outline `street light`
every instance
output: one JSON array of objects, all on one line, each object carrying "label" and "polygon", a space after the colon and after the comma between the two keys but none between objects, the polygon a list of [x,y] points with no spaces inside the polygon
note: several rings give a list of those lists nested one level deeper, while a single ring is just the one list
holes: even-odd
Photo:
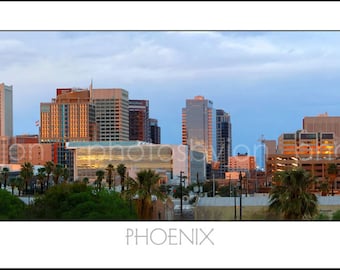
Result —
[{"label": "street light", "polygon": [[233,184],[233,189],[234,203],[234,220],[238,219],[237,218],[236,202],[236,188]]},{"label": "street light", "polygon": [[[186,176],[183,176],[183,173],[185,172],[181,171],[180,172],[180,195],[181,193],[180,198],[180,211],[182,216],[183,210],[183,194],[182,181],[185,181]],[[183,180],[181,179],[184,178]]]}]

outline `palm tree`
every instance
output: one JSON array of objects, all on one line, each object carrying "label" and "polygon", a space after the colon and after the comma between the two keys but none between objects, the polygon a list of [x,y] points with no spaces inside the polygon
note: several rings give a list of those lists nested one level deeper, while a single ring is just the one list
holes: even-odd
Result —
[{"label": "palm tree", "polygon": [[54,167],[54,163],[51,161],[47,161],[44,166],[46,172],[47,178],[47,182],[46,180],[47,185],[46,189],[48,189],[49,185],[50,175],[52,172]]},{"label": "palm tree", "polygon": [[322,181],[320,184],[319,189],[320,187],[321,192],[321,196],[327,196],[329,192],[328,186],[328,182],[326,181]]},{"label": "palm tree", "polygon": [[112,182],[112,178],[114,170],[115,170],[113,165],[112,164],[108,164],[108,167],[107,165],[106,169],[108,173],[107,177],[107,181],[109,185],[109,189],[111,190]]},{"label": "palm tree", "polygon": [[9,183],[11,187],[11,192],[13,196],[14,194],[14,189],[16,185],[16,178],[13,177],[9,179]]},{"label": "palm tree", "polygon": [[124,164],[122,164],[122,163],[117,166],[117,171],[120,177],[121,185],[121,189],[122,193],[124,191],[125,181],[126,168]]},{"label": "palm tree", "polygon": [[68,182],[69,174],[69,170],[68,168],[64,168],[63,167],[62,172],[61,176],[63,177],[63,182],[66,183]]},{"label": "palm tree", "polygon": [[58,185],[60,176],[61,176],[63,172],[63,168],[60,164],[56,164],[54,167],[52,172],[53,176],[54,185]]},{"label": "palm tree", "polygon": [[31,181],[33,176],[33,165],[29,162],[24,162],[21,166],[20,176],[24,179],[25,183],[25,192],[27,195],[28,191],[28,185]]},{"label": "palm tree", "polygon": [[43,193],[44,189],[44,182],[46,177],[45,168],[46,167],[40,167],[42,168],[38,168],[38,171],[37,178],[39,181],[41,188],[41,193]]},{"label": "palm tree", "polygon": [[89,182],[89,178],[88,177],[84,177],[82,181],[84,183],[87,185]]},{"label": "palm tree", "polygon": [[104,177],[105,172],[102,170],[97,170],[96,173],[97,178],[96,180],[96,184],[98,189],[101,189],[101,184]]},{"label": "palm tree", "polygon": [[275,183],[269,194],[269,210],[278,213],[283,214],[283,218],[287,220],[296,220],[311,219],[318,213],[317,204],[317,197],[312,193],[309,190],[315,180],[308,172],[301,168],[297,168],[297,169],[279,172],[275,173],[274,177]]},{"label": "palm tree", "polygon": [[333,163],[329,163],[331,164],[328,164],[327,172],[331,182],[332,196],[334,196],[334,183],[335,179],[337,176],[337,165]]},{"label": "palm tree", "polygon": [[129,198],[136,196],[138,196],[137,203],[137,210],[139,219],[146,220],[152,220],[152,197],[155,196],[159,199],[164,199],[165,197],[159,189],[159,185],[158,185],[160,178],[159,174],[152,170],[148,169],[149,170],[143,170],[137,173],[137,179],[128,178],[130,188],[123,193],[125,195]]},{"label": "palm tree", "polygon": [[24,186],[24,180],[21,176],[17,176],[15,179],[15,185],[17,186],[18,190],[18,195],[20,198],[21,192],[23,190]]},{"label": "palm tree", "polygon": [[1,172],[2,176],[3,174],[4,185],[4,189],[6,189],[7,181],[9,174],[9,168],[5,167],[4,167]]}]

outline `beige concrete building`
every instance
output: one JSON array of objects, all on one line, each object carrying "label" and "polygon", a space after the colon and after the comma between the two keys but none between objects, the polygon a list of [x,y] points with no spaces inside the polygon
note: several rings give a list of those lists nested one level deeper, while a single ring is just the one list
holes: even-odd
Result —
[{"label": "beige concrete building", "polygon": [[194,99],[186,99],[186,107],[182,109],[182,145],[189,145],[192,150],[197,151],[204,153],[208,164],[217,159],[216,158],[216,112],[213,106],[213,102],[204,98],[203,96],[195,96]]},{"label": "beige concrete building", "polygon": [[9,136],[9,137],[13,136],[13,86],[8,86],[3,83],[0,83],[0,136]]},{"label": "beige concrete building", "polygon": [[98,141],[129,141],[129,98],[128,91],[120,88],[114,88],[92,89],[92,86],[90,89],[91,96],[91,100],[95,106],[95,119],[98,126]]},{"label": "beige concrete building", "polygon": [[256,168],[256,161],[255,156],[249,156],[246,154],[238,154],[237,156],[233,156],[229,158],[229,162],[228,167],[229,167],[229,171],[248,171],[255,170]]},{"label": "beige concrete building", "polygon": [[38,143],[38,135],[19,135],[14,137],[10,137],[4,136],[0,137],[0,164],[13,165],[18,164],[22,164],[25,162],[29,162],[33,165],[44,165],[48,161],[53,160],[52,153],[53,155],[53,144],[49,143],[44,144]]},{"label": "beige concrete building", "polygon": [[303,129],[307,132],[315,132],[334,133],[335,147],[335,152],[336,154],[340,154],[340,117],[338,116],[329,116],[327,112],[326,113],[311,117],[311,116],[303,118]]},{"label": "beige concrete building", "polygon": [[298,131],[295,133],[287,133],[281,134],[278,140],[278,149],[277,153],[280,154],[300,156],[304,158],[311,157],[315,158],[324,157],[333,157],[336,153],[336,143],[335,136],[334,132],[314,132]]}]

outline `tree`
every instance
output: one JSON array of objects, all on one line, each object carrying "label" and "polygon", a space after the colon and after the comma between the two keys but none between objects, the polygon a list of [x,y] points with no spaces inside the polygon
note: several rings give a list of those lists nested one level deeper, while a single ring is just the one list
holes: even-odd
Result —
[{"label": "tree", "polygon": [[57,185],[52,187],[43,194],[37,197],[29,208],[30,218],[32,220],[118,220],[122,221],[129,220],[137,220],[137,215],[135,211],[130,211],[128,202],[122,199],[117,193],[108,191],[104,189],[94,191],[93,187],[80,182],[75,182],[64,185]]},{"label": "tree", "polygon": [[0,190],[0,220],[19,220],[24,218],[25,216],[26,205],[23,201],[15,196],[11,195],[7,190]]},{"label": "tree", "polygon": [[44,166],[46,172],[47,178],[46,182],[47,184],[46,189],[48,189],[49,185],[50,176],[52,172],[54,167],[54,163],[51,161],[47,161]]},{"label": "tree", "polygon": [[332,196],[334,196],[334,183],[337,176],[337,165],[333,163],[329,163],[331,164],[328,164],[327,171],[329,178],[329,179],[331,183]]},{"label": "tree", "polygon": [[329,192],[328,183],[329,182],[323,181],[320,183],[321,196],[327,196]]},{"label": "tree", "polygon": [[30,184],[33,176],[33,165],[29,162],[23,162],[25,163],[21,165],[21,169],[20,174],[23,179],[24,179],[25,183],[25,193],[28,194],[28,184]]},{"label": "tree", "polygon": [[43,193],[44,191],[44,184],[46,176],[46,171],[44,167],[40,167],[42,168],[38,168],[37,178],[40,184],[41,190],[40,192]]},{"label": "tree", "polygon": [[62,165],[58,164],[56,164],[53,168],[52,175],[53,173],[53,177],[54,185],[58,185],[60,176],[62,176],[63,172],[63,168]]},{"label": "tree", "polygon": [[109,189],[111,190],[113,175],[114,170],[115,170],[113,165],[112,164],[108,164],[107,168],[106,166],[107,174],[107,181],[109,185]]},{"label": "tree", "polygon": [[125,165],[121,163],[122,164],[118,164],[117,169],[117,171],[120,177],[121,185],[121,190],[123,193],[125,184],[126,167]]},{"label": "tree", "polygon": [[70,174],[69,169],[65,167],[65,168],[62,169],[62,171],[61,175],[63,178],[63,183],[67,183],[68,182],[69,174]]},{"label": "tree", "polygon": [[5,167],[4,167],[1,172],[2,176],[3,176],[4,184],[4,189],[6,189],[7,181],[9,174],[9,168]]},{"label": "tree", "polygon": [[[207,196],[209,197],[213,197],[213,190],[215,190],[215,193],[217,189],[218,191],[218,185],[216,181],[215,182],[211,180],[207,180],[209,181],[204,182],[203,187],[203,192],[207,192]],[[214,187],[215,184],[215,189]]]},{"label": "tree", "polygon": [[21,192],[23,191],[25,183],[25,181],[21,176],[17,176],[15,179],[15,183],[17,188],[18,188],[18,194],[19,198],[21,196]]},{"label": "tree", "polygon": [[96,173],[97,178],[95,182],[96,184],[97,189],[99,189],[100,191],[101,187],[101,184],[104,177],[105,172],[102,170],[97,170]]},{"label": "tree", "polygon": [[147,170],[143,170],[137,173],[137,179],[128,178],[129,184],[128,182],[130,188],[122,193],[129,198],[137,197],[137,211],[139,219],[144,220],[152,220],[152,202],[154,195],[158,199],[164,200],[166,198],[159,189],[158,182],[159,184],[160,176],[154,171],[149,169]]},{"label": "tree", "polygon": [[89,178],[88,177],[84,177],[82,181],[83,183],[87,185],[89,182]]},{"label": "tree", "polygon": [[16,185],[16,178],[13,177],[9,179],[9,183],[11,186],[11,194],[14,195],[14,189]]},{"label": "tree", "polygon": [[332,220],[340,220],[340,210],[338,210],[332,214]]},{"label": "tree", "polygon": [[231,185],[229,184],[227,185],[225,185],[218,188],[218,194],[222,197],[229,197],[233,196],[233,189]]},{"label": "tree", "polygon": [[311,219],[318,213],[317,204],[317,197],[309,191],[315,180],[308,172],[301,168],[297,168],[297,169],[278,172],[274,174],[275,185],[272,188],[269,194],[269,211],[274,212],[281,215],[282,213],[284,219],[289,220],[298,220]]}]

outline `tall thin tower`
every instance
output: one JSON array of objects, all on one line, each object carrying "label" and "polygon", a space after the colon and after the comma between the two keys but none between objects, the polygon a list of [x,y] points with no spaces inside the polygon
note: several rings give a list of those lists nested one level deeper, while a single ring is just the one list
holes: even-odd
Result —
[{"label": "tall thin tower", "polygon": [[12,137],[13,135],[13,86],[8,86],[1,82],[0,87],[0,136],[7,136]]}]

